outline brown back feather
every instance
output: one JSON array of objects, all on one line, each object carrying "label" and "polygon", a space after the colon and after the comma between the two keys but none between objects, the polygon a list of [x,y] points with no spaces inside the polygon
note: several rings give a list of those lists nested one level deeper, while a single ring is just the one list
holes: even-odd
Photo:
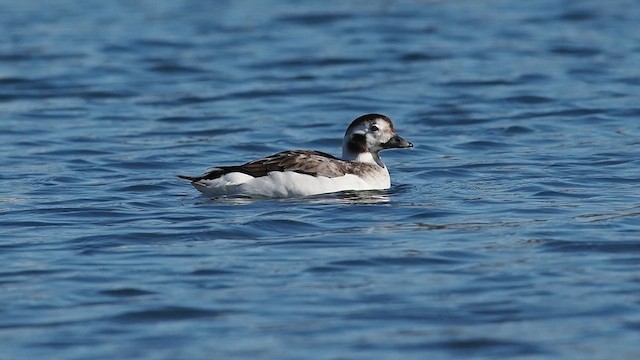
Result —
[{"label": "brown back feather", "polygon": [[338,177],[347,174],[347,162],[324,152],[304,150],[291,150],[282,152],[238,166],[223,166],[215,168],[201,177],[195,179],[192,181],[199,181],[204,179],[211,180],[232,172],[240,172],[255,177],[266,176],[269,172],[276,171],[290,171],[315,176]]}]

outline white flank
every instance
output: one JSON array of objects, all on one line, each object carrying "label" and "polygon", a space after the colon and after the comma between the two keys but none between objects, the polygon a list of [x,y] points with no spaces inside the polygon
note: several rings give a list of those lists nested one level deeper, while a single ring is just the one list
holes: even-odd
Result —
[{"label": "white flank", "polygon": [[331,178],[323,176],[315,176],[289,171],[282,172],[274,171],[265,176],[256,178],[242,173],[230,173],[213,180],[203,180],[193,183],[194,187],[205,195],[212,197],[227,195],[239,195],[273,197],[278,198],[317,195],[317,194],[338,192],[348,190],[380,190],[390,188],[390,177],[386,168],[380,168],[380,171],[363,178],[350,174],[339,177]]}]

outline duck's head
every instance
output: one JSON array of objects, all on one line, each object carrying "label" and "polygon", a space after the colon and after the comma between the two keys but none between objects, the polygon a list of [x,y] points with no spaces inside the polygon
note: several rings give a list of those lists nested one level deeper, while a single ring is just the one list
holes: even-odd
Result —
[{"label": "duck's head", "polygon": [[353,121],[347,129],[345,135],[343,142],[343,159],[355,161],[368,162],[374,161],[381,166],[384,166],[381,161],[378,154],[381,150],[396,148],[404,148],[413,147],[412,143],[407,141],[396,134],[393,123],[387,116],[379,114],[368,114],[359,117]]}]

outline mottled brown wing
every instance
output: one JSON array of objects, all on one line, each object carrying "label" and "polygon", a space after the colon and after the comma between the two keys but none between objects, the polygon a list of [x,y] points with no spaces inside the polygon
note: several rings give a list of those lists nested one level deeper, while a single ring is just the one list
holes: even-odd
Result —
[{"label": "mottled brown wing", "polygon": [[329,154],[317,151],[296,150],[282,152],[238,166],[224,166],[216,168],[196,180],[209,179],[214,179],[231,172],[241,172],[256,177],[266,176],[269,172],[276,171],[289,171],[316,176],[324,176],[332,178],[342,176],[346,174],[346,165],[344,161]]}]

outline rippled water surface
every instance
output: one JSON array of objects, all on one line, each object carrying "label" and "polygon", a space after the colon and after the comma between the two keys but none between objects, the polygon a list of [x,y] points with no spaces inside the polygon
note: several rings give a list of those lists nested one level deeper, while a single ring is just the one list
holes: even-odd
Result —
[{"label": "rippled water surface", "polygon": [[[1,359],[352,359],[501,358],[640,359],[640,4],[635,1],[384,1],[376,2],[62,1],[0,1],[0,323]],[[196,175],[213,165],[238,163],[289,148],[316,149],[338,155],[344,128],[358,115],[381,112],[394,118],[398,132],[417,146],[412,150],[387,151],[383,156],[392,174],[393,187],[385,192],[349,193],[288,200],[206,199],[174,174]]]}]

